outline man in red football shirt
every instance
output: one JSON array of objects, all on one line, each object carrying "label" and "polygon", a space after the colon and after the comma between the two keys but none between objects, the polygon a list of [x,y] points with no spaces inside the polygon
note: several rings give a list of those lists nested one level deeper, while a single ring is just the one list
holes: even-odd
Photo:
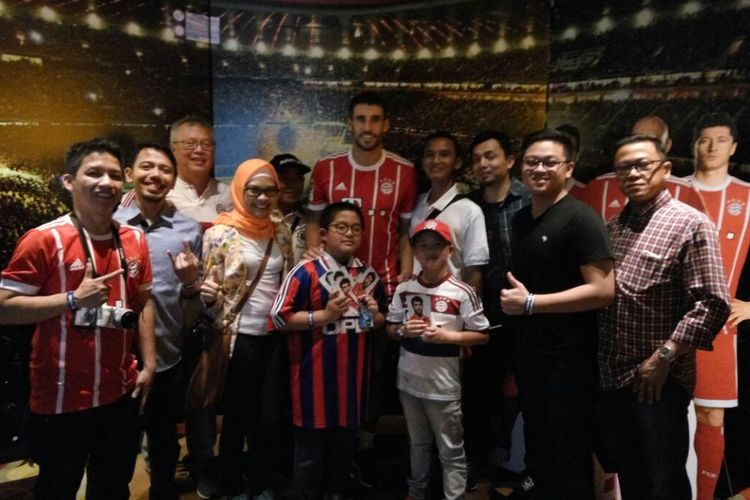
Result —
[{"label": "man in red football shirt", "polygon": [[[750,184],[729,175],[730,160],[737,147],[737,128],[734,120],[728,113],[711,113],[701,118],[694,128],[693,141],[695,160],[695,171],[688,179],[703,197],[708,213],[719,233],[719,240],[730,296],[736,296],[739,279],[750,247],[750,235],[747,230],[750,219]],[[694,399],[697,419],[695,446],[698,463],[697,485],[698,489],[698,500],[712,500],[724,454],[724,438],[723,433],[724,409],[738,406],[736,339],[738,322],[750,316],[743,312],[749,310],[750,304],[735,299],[732,305],[733,312],[729,322],[716,336],[713,343],[713,351],[698,351],[696,357],[697,375]]]}]

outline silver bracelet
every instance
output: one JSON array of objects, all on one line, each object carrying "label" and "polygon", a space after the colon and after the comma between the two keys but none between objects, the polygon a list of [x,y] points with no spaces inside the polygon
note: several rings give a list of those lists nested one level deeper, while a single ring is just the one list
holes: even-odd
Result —
[{"label": "silver bracelet", "polygon": [[528,293],[525,301],[524,308],[524,314],[527,315],[531,315],[532,313],[535,295],[532,293]]}]

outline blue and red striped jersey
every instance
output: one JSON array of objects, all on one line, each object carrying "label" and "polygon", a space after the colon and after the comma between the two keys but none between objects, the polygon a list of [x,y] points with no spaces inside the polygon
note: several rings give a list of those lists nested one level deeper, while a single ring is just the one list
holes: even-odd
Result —
[{"label": "blue and red striped jersey", "polygon": [[[290,381],[292,397],[293,422],[295,426],[309,428],[358,427],[366,414],[367,392],[369,374],[368,353],[368,333],[359,327],[359,312],[351,309],[338,320],[325,326],[299,331],[282,332],[287,335],[290,364]],[[286,277],[271,310],[269,329],[282,327],[293,314],[300,311],[312,311],[324,309],[328,300],[329,292],[321,280],[329,271],[343,270],[356,279],[370,267],[353,257],[348,266],[339,265],[330,255],[324,253],[321,257],[298,264]],[[379,280],[373,291],[373,296],[383,308],[384,296],[382,284]]]}]

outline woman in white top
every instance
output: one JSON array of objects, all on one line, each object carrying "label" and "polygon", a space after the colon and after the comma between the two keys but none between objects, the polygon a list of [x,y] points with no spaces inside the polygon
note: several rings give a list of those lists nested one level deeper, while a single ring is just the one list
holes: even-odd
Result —
[{"label": "woman in white top", "polygon": [[[449,264],[452,273],[459,279],[467,283],[480,293],[482,278],[481,267],[489,263],[489,252],[484,217],[481,208],[470,200],[461,196],[455,180],[462,165],[460,146],[456,138],[448,132],[436,131],[425,139],[421,161],[421,166],[430,182],[430,190],[419,196],[410,222],[410,234],[419,223],[429,218],[435,218],[445,223],[450,227],[454,250]],[[415,258],[414,265],[414,274],[418,275],[421,269]]]},{"label": "woman in white top", "polygon": [[[279,435],[277,426],[281,419],[282,398],[289,390],[283,386],[285,352],[282,345],[283,337],[267,332],[266,323],[274,298],[292,255],[288,231],[272,222],[270,215],[279,193],[278,179],[272,166],[262,160],[248,160],[238,167],[230,187],[234,205],[232,212],[220,214],[213,227],[205,231],[203,249],[206,279],[201,290],[203,301],[215,313],[218,324],[229,325],[232,338],[229,362],[223,394],[224,415],[220,444],[220,460],[223,489],[228,498],[264,498],[270,495],[267,488],[275,453],[274,438]],[[242,455],[246,438],[249,442],[250,456],[249,467],[244,467]],[[250,490],[245,491],[243,474],[250,479]]]}]

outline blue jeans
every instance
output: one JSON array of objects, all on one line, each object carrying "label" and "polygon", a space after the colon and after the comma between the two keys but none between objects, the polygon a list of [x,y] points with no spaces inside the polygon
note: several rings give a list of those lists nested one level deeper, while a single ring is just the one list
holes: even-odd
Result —
[{"label": "blue jeans", "polygon": [[689,442],[687,411],[690,399],[689,393],[670,376],[663,386],[660,400],[651,405],[639,402],[630,385],[614,391],[606,391],[602,394],[601,407],[605,438],[610,455],[617,470],[623,500],[688,500],[692,498],[691,489],[686,470]]}]

